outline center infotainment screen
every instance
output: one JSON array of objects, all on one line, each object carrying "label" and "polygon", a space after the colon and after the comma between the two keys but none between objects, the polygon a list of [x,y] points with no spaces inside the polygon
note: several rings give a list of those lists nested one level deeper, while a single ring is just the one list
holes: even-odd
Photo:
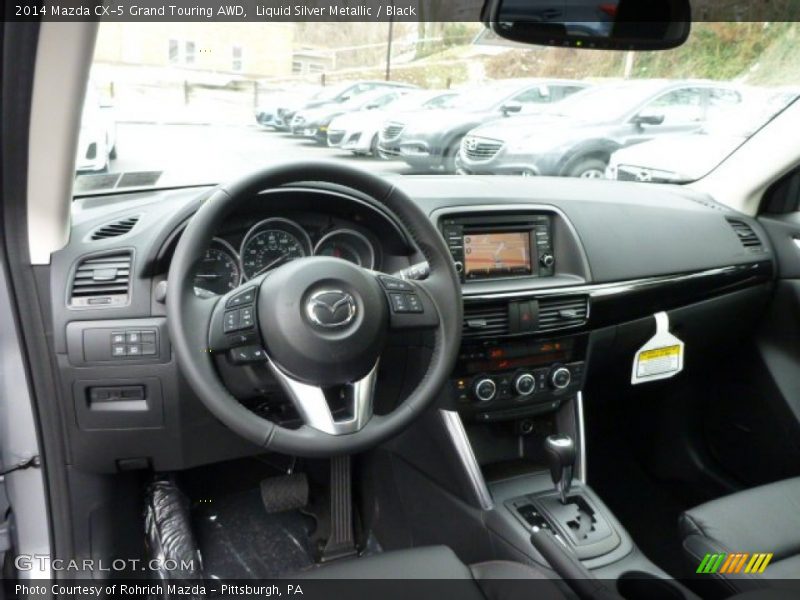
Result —
[{"label": "center infotainment screen", "polygon": [[464,272],[467,277],[514,275],[532,274],[531,247],[531,239],[530,232],[524,231],[516,232],[502,232],[470,233],[463,235],[464,259]]}]

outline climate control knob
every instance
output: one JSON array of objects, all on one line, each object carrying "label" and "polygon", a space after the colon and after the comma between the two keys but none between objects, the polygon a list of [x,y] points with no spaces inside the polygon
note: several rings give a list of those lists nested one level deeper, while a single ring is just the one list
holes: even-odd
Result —
[{"label": "climate control knob", "polygon": [[497,387],[495,383],[492,379],[487,377],[479,379],[473,384],[473,393],[478,400],[482,402],[489,402],[495,398],[497,391]]},{"label": "climate control knob", "polygon": [[571,373],[568,368],[561,366],[552,370],[549,376],[549,380],[550,384],[553,388],[558,390],[563,389],[569,386],[571,382]]},{"label": "climate control knob", "polygon": [[528,372],[524,372],[517,375],[514,380],[513,384],[516,392],[519,396],[529,396],[536,390],[536,381],[534,375]]}]

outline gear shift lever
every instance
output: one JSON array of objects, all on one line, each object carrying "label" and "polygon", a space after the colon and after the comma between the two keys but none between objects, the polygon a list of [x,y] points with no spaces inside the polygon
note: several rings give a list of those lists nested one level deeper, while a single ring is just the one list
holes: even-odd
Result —
[{"label": "gear shift lever", "polygon": [[549,463],[551,477],[558,493],[562,504],[567,504],[567,496],[571,487],[573,475],[573,469],[576,458],[576,454],[574,442],[570,436],[562,434],[548,436],[545,441],[545,450]]}]

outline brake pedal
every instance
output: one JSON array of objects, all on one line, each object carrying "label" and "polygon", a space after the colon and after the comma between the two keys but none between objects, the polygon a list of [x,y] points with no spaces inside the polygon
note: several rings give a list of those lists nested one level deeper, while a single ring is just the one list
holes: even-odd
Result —
[{"label": "brake pedal", "polygon": [[271,514],[304,508],[308,504],[309,496],[309,486],[307,477],[305,473],[292,473],[285,475],[275,476],[261,481],[260,488],[262,502],[267,513]]}]

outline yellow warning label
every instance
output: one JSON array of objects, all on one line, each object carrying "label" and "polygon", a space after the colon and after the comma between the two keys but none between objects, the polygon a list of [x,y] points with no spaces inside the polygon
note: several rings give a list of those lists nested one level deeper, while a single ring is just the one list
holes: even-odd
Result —
[{"label": "yellow warning label", "polygon": [[658,359],[674,356],[678,356],[680,353],[680,346],[678,345],[671,346],[644,351],[639,356],[639,362]]}]

